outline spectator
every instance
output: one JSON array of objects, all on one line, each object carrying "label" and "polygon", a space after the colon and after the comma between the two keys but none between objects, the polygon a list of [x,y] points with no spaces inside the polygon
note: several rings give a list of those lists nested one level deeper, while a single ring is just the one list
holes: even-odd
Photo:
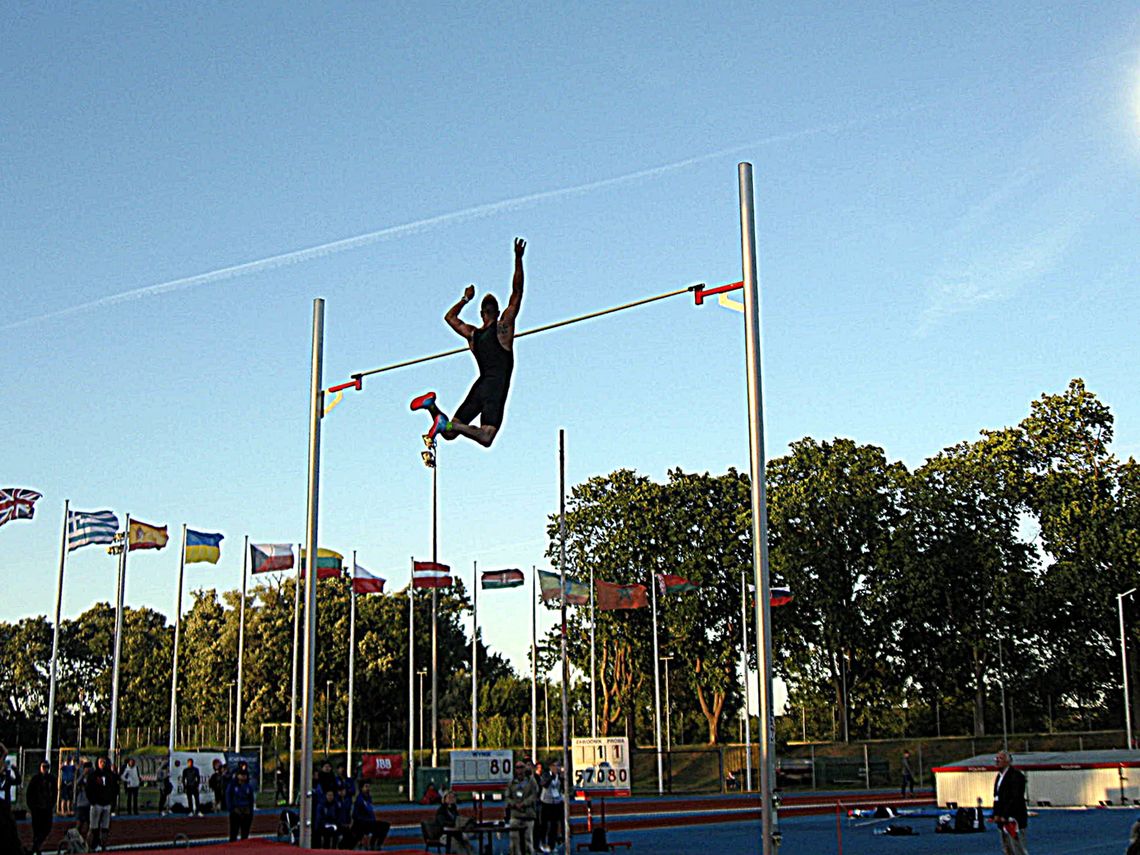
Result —
[{"label": "spectator", "polygon": [[346,765],[342,763],[337,766],[337,776],[338,789],[343,788],[351,804],[355,798],[356,792],[356,785],[352,776],[347,774]]},{"label": "spectator", "polygon": [[914,788],[915,780],[910,761],[910,754],[909,750],[904,750],[903,755],[901,773],[902,771],[902,779],[900,796],[906,797],[908,788],[912,797],[914,794]]},{"label": "spectator", "polygon": [[141,777],[134,758],[128,758],[126,767],[122,770],[121,779],[126,797],[125,814],[138,815],[138,796],[141,783]]},{"label": "spectator", "polygon": [[0,773],[0,852],[22,852],[22,846],[11,809],[11,802],[14,792],[14,788],[19,782],[19,773],[12,767],[8,757],[8,750],[4,744],[0,742],[0,762],[2,766]]},{"label": "spectator", "polygon": [[353,805],[349,834],[345,842],[348,848],[354,849],[363,839],[367,834],[371,837],[369,845],[372,849],[377,849],[383,842],[390,827],[390,823],[376,820],[371,794],[371,782],[367,779],[363,779]]},{"label": "spectator", "polygon": [[278,805],[282,805],[288,803],[288,782],[286,772],[279,762],[275,771],[275,800]]},{"label": "spectator", "polygon": [[171,781],[169,761],[165,759],[160,766],[156,776],[156,785],[158,792],[158,810],[160,815],[164,816],[169,813],[168,806],[168,799],[173,790],[173,785]]},{"label": "spectator", "polygon": [[534,766],[534,776],[535,782],[538,787],[538,796],[536,800],[536,817],[534,831],[535,848],[540,849],[546,836],[543,812],[541,807],[543,794],[547,781],[547,770],[541,761],[535,761]]},{"label": "spectator", "polygon": [[[459,814],[456,797],[453,791],[449,790],[444,793],[435,817],[435,823],[455,844],[463,855],[472,855],[472,850],[462,831],[470,823],[470,819]],[[446,829],[454,829],[450,834]]]},{"label": "spectator", "polygon": [[995,760],[999,773],[994,785],[993,821],[999,828],[1003,851],[1007,855],[1025,855],[1027,848],[1026,838],[1027,834],[1028,814],[1026,800],[1026,780],[1024,774],[1012,764],[1012,758],[1008,751],[997,752]]},{"label": "spectator", "polygon": [[517,761],[514,767],[514,776],[507,786],[505,792],[505,799],[510,812],[510,855],[532,855],[534,840],[533,836],[538,788],[533,776],[533,765],[524,761]]},{"label": "spectator", "polygon": [[107,756],[100,756],[97,761],[96,768],[88,775],[86,789],[87,797],[90,802],[91,852],[100,847],[105,851],[108,843],[112,808],[119,794],[119,777],[112,768]]},{"label": "spectator", "polygon": [[337,791],[337,802],[338,808],[337,817],[338,827],[340,828],[342,835],[347,835],[350,829],[353,804],[353,800],[349,798],[345,786],[342,784]]},{"label": "spectator", "polygon": [[338,822],[339,807],[334,789],[329,789],[324,791],[321,799],[317,802],[314,825],[314,838],[315,848],[323,848],[332,849],[337,847],[341,832]]},{"label": "spectator", "polygon": [[90,801],[87,795],[87,786],[89,778],[93,771],[92,763],[88,760],[84,759],[81,767],[77,774],[74,807],[77,824],[77,830],[82,838],[87,842],[90,831]]},{"label": "spectator", "polygon": [[328,792],[335,792],[337,788],[336,776],[333,772],[331,763],[326,761],[321,765],[316,777],[316,785],[320,790],[322,795]]},{"label": "spectator", "polygon": [[256,801],[256,791],[250,779],[248,769],[239,769],[228,784],[225,799],[229,812],[229,838],[231,842],[249,837]]},{"label": "spectator", "polygon": [[1130,838],[1129,845],[1126,850],[1125,855],[1140,855],[1140,818],[1132,826],[1130,832]]},{"label": "spectator", "polygon": [[36,855],[41,855],[43,844],[51,833],[57,796],[55,778],[50,772],[50,764],[46,761],[40,764],[39,771],[30,778],[26,792],[26,803],[31,816],[33,832],[32,852]]},{"label": "spectator", "polygon": [[222,760],[215,758],[212,763],[212,773],[208,780],[208,786],[213,795],[213,810],[223,810],[227,808],[225,800],[227,783],[225,771],[226,767]]},{"label": "spectator", "polygon": [[551,852],[557,844],[561,842],[563,834],[565,780],[559,760],[551,761],[549,770],[545,773],[538,806],[546,837],[539,839],[538,845],[542,852],[547,853]]},{"label": "spectator", "polygon": [[199,798],[199,794],[201,783],[201,774],[199,769],[195,766],[193,758],[188,758],[181,776],[183,790],[187,800],[188,813],[193,816],[202,816]]},{"label": "spectator", "polygon": [[429,781],[419,804],[427,805],[436,804],[440,804],[442,800],[440,794],[435,785],[434,781]]},{"label": "spectator", "polygon": [[70,814],[73,809],[74,794],[76,779],[76,767],[74,759],[69,756],[60,768],[59,814],[64,815]]}]

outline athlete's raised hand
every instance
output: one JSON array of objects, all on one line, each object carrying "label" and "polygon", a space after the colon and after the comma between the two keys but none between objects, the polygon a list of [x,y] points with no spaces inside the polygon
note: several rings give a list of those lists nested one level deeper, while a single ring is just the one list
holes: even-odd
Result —
[{"label": "athlete's raised hand", "polygon": [[476,290],[474,284],[469,284],[466,288],[463,295],[465,300],[469,302],[474,298]]},{"label": "athlete's raised hand", "polygon": [[525,251],[526,245],[526,241],[521,238],[516,238],[514,242],[514,251],[516,258],[521,258]]}]

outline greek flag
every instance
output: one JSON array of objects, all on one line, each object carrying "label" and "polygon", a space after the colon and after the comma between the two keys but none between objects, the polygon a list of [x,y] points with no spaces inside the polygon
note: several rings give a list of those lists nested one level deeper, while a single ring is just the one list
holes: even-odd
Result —
[{"label": "greek flag", "polygon": [[117,517],[110,511],[87,512],[69,511],[67,522],[67,536],[68,552],[87,545],[98,544],[112,544],[119,527]]}]

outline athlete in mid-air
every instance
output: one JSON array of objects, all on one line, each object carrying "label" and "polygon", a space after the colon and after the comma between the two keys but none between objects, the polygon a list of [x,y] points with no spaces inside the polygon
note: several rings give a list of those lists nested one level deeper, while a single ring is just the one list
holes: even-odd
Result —
[{"label": "athlete in mid-air", "polygon": [[[481,325],[476,327],[459,319],[460,311],[475,297],[475,285],[468,285],[460,300],[446,312],[445,321],[457,333],[466,339],[478,365],[479,375],[465,399],[450,420],[437,406],[435,392],[429,392],[411,401],[411,410],[426,409],[433,417],[432,427],[424,438],[430,449],[439,434],[449,441],[458,436],[465,436],[487,447],[491,445],[502,424],[514,362],[513,347],[516,320],[522,300],[524,279],[522,258],[527,244],[522,238],[516,238],[514,244],[514,270],[511,294],[506,308],[500,313],[498,301],[490,292],[482,298],[480,307]],[[477,415],[480,421],[478,428],[471,424]]]}]

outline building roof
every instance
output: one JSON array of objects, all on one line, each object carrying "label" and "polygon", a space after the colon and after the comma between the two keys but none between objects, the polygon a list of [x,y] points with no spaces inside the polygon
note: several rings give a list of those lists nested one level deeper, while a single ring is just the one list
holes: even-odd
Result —
[{"label": "building roof", "polygon": [[[1054,771],[1116,767],[1140,767],[1140,750],[1113,749],[1048,752],[1011,752],[1013,765],[1021,770]],[[994,759],[996,752],[978,755],[933,768],[932,772],[998,772]]]}]

